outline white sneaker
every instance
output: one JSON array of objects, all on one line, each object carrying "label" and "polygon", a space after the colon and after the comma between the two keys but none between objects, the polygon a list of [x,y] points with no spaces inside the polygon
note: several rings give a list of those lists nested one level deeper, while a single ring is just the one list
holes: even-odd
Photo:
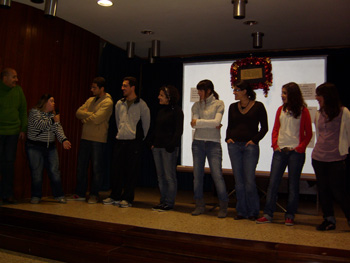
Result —
[{"label": "white sneaker", "polygon": [[120,205],[118,204],[122,201],[118,200],[117,201],[109,197],[105,199],[101,202],[105,205]]},{"label": "white sneaker", "polygon": [[132,204],[125,200],[123,200],[119,203],[119,207],[123,208],[132,207]]},{"label": "white sneaker", "polygon": [[98,199],[97,196],[91,195],[88,200],[88,204],[94,204],[98,203]]},{"label": "white sneaker", "polygon": [[30,203],[33,204],[39,204],[41,200],[41,198],[37,197],[32,197]]}]

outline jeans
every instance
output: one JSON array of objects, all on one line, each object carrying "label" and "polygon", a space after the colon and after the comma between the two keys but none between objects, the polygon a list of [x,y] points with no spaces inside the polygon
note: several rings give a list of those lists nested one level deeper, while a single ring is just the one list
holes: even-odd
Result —
[{"label": "jeans", "polygon": [[86,140],[82,139],[80,142],[78,157],[77,172],[77,179],[76,194],[82,197],[85,197],[87,191],[88,185],[88,172],[90,158],[92,163],[92,175],[90,195],[98,196],[103,180],[105,169],[105,157],[104,155],[105,143]]},{"label": "jeans", "polygon": [[115,200],[125,200],[132,204],[134,197],[134,191],[136,184],[137,178],[140,172],[142,147],[143,142],[138,140],[117,140],[114,146],[113,163],[113,171],[111,180],[112,184],[112,191],[110,197]]},{"label": "jeans", "polygon": [[273,217],[273,214],[276,208],[278,189],[282,179],[285,170],[288,165],[288,184],[289,192],[288,196],[287,209],[285,217],[294,220],[295,213],[297,212],[299,197],[299,183],[300,177],[305,160],[305,153],[299,153],[295,151],[283,152],[278,151],[274,151],[272,160],[269,185],[267,193],[265,209],[264,210],[264,214],[271,218]]},{"label": "jeans", "polygon": [[167,152],[165,148],[153,148],[152,151],[155,163],[157,173],[158,181],[159,188],[161,196],[160,201],[161,204],[165,204],[172,208],[174,206],[177,189],[177,177],[176,170],[177,160],[179,149],[177,146],[172,153]]},{"label": "jeans", "polygon": [[209,164],[212,177],[215,185],[219,200],[222,201],[227,202],[228,198],[226,190],[226,187],[222,173],[222,151],[221,144],[217,142],[207,141],[194,140],[192,144],[193,163],[194,183],[194,199],[199,200],[203,198],[203,182],[205,162],[205,158],[207,157]]},{"label": "jeans", "polygon": [[235,181],[235,187],[237,200],[236,209],[238,215],[246,217],[255,216],[256,218],[259,214],[260,205],[259,205],[260,201],[256,186],[255,177],[255,172],[256,168],[259,158],[259,146],[250,144],[251,145],[245,146],[247,142],[237,142],[233,143],[228,143],[228,150],[232,167],[232,169]]},{"label": "jeans", "polygon": [[14,193],[13,191],[14,183],[14,165],[16,158],[17,146],[19,135],[18,134],[14,135],[0,135],[0,198],[7,199],[13,197]]},{"label": "jeans", "polygon": [[317,184],[319,196],[324,218],[335,223],[333,204],[333,200],[338,202],[345,215],[348,220],[350,220],[350,197],[347,191],[346,186],[346,166],[345,161],[323,162],[312,159],[312,163],[316,176],[317,180]]},{"label": "jeans", "polygon": [[49,176],[52,193],[54,197],[60,197],[64,196],[64,192],[63,192],[60,172],[59,167],[59,162],[57,150],[54,144],[48,148],[40,146],[27,142],[26,146],[26,150],[29,162],[32,178],[31,192],[31,196],[41,198],[42,196],[43,167],[45,167]]}]

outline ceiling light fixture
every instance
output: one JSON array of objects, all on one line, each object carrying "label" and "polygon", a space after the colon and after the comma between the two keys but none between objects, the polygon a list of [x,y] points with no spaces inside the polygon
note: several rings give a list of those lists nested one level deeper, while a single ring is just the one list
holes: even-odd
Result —
[{"label": "ceiling light fixture", "polygon": [[2,8],[6,8],[7,9],[11,7],[11,0],[0,0],[0,7]]},{"label": "ceiling light fixture", "polygon": [[44,15],[47,17],[52,18],[56,16],[56,15],[58,0],[46,0],[45,4]]},{"label": "ceiling light fixture", "polygon": [[255,21],[246,21],[244,22],[243,23],[243,24],[251,26],[255,25],[259,22]]},{"label": "ceiling light fixture", "polygon": [[149,48],[148,53],[149,63],[151,64],[155,63],[155,60],[153,56],[152,55],[152,48]]},{"label": "ceiling light fixture", "polygon": [[110,0],[98,0],[97,3],[99,5],[105,7],[109,7],[113,5],[113,2]]},{"label": "ceiling light fixture", "polygon": [[135,42],[127,42],[127,57],[129,58],[133,58],[135,54]]},{"label": "ceiling light fixture", "polygon": [[264,35],[264,33],[260,32],[254,32],[256,33],[252,33],[253,39],[253,48],[262,48],[263,43],[263,39],[262,39]]},{"label": "ceiling light fixture", "polygon": [[150,30],[145,30],[141,31],[141,33],[146,35],[150,35],[154,34],[154,32]]},{"label": "ceiling light fixture", "polygon": [[241,19],[245,18],[245,5],[249,2],[246,0],[232,0],[232,4],[234,5],[233,10],[233,15],[235,19]]},{"label": "ceiling light fixture", "polygon": [[159,57],[160,55],[160,41],[158,40],[153,40],[152,43],[152,57]]}]

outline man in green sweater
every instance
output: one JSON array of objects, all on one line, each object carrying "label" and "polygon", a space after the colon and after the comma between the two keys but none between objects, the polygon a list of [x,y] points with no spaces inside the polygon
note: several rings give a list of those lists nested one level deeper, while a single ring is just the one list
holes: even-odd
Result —
[{"label": "man in green sweater", "polygon": [[11,204],[15,203],[13,186],[14,182],[14,165],[16,157],[17,143],[19,138],[23,140],[25,139],[25,133],[27,129],[27,106],[25,97],[21,87],[17,85],[18,80],[17,73],[13,68],[4,68],[0,74],[0,204]]}]

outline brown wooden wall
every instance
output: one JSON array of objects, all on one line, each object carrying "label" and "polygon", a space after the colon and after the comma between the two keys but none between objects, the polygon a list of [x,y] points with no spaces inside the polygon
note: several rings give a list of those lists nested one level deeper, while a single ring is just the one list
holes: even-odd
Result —
[{"label": "brown wooden wall", "polygon": [[[64,189],[66,193],[73,193],[75,186],[78,145],[81,132],[81,126],[75,115],[77,108],[91,95],[90,88],[92,79],[96,76],[99,52],[99,37],[67,22],[57,17],[53,19],[44,17],[43,11],[38,9],[14,2],[9,10],[0,8],[0,70],[7,66],[13,68],[18,72],[19,84],[23,90],[26,97],[29,110],[34,106],[42,94],[49,93],[54,96],[56,104],[59,108],[61,116],[61,121],[66,135],[72,144],[72,150],[64,151],[60,143],[57,144],[59,153],[61,171]],[[23,143],[18,143],[15,177],[15,197],[21,199],[30,196],[30,173]],[[43,196],[52,195],[45,172],[44,179]]]}]

